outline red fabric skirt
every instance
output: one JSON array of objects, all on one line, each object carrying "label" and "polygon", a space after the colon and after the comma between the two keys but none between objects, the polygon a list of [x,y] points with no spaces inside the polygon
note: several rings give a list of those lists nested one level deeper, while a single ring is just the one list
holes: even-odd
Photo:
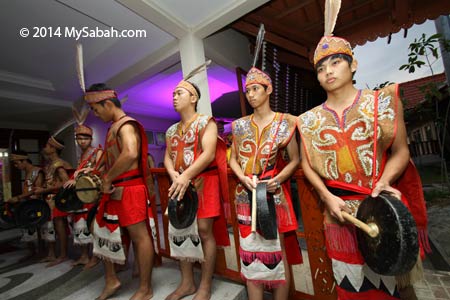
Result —
[{"label": "red fabric skirt", "polygon": [[[217,172],[209,172],[198,176],[203,179],[203,186],[201,190],[197,190],[198,198],[198,206],[197,217],[198,219],[215,217],[221,215],[220,190],[219,178]],[[209,175],[208,173],[213,173]]]},{"label": "red fabric skirt", "polygon": [[62,217],[66,217],[71,213],[65,212],[64,212],[55,207],[52,210],[52,218]]}]

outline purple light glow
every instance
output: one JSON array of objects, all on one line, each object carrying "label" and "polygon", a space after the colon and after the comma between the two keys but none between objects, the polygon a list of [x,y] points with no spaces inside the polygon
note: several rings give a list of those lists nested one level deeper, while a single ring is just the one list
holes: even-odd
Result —
[{"label": "purple light glow", "polygon": [[[123,108],[127,111],[144,115],[155,116],[163,118],[177,119],[178,115],[174,110],[172,104],[172,93],[174,88],[182,78],[182,74],[179,64],[174,67],[162,73],[156,75],[149,79],[144,81],[121,93],[121,97],[128,95],[128,99]],[[209,90],[211,102],[213,102],[223,94],[238,90],[235,73],[218,65],[214,65],[207,70]],[[205,101],[202,97],[199,101]]]}]

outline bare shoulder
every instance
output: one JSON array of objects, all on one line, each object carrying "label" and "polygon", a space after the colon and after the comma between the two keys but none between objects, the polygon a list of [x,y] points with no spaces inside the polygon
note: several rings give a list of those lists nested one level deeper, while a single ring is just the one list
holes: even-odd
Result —
[{"label": "bare shoulder", "polygon": [[138,132],[136,122],[132,121],[131,121],[124,124],[119,128],[118,133],[117,133],[119,137],[121,136],[125,136],[129,134],[134,134]]}]

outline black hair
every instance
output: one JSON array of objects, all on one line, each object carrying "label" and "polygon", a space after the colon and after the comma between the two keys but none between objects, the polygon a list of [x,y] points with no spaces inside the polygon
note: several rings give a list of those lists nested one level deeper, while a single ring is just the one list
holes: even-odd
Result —
[{"label": "black hair", "polygon": [[202,98],[201,97],[201,93],[199,87],[194,83],[188,81],[194,88],[196,91],[198,95],[198,99]]},{"label": "black hair", "polygon": [[[57,142],[63,146],[65,145],[64,141],[62,141],[62,140],[55,137],[53,137]],[[63,149],[56,149],[57,151],[58,156],[61,155]]]},{"label": "black hair", "polygon": [[[86,92],[100,91],[113,90],[104,83],[98,83],[91,85]],[[121,108],[121,102],[115,97],[107,99],[97,102],[101,105],[104,106],[105,102],[109,100],[110,101],[116,106],[116,107]]]},{"label": "black hair", "polygon": [[193,86],[198,96],[198,97],[195,107],[195,111],[197,111],[197,109],[198,101],[199,101],[201,97],[201,93],[199,88],[196,84],[189,81],[186,81]]},{"label": "black hair", "polygon": [[[317,74],[317,70],[326,60],[330,59],[333,59],[340,58],[348,62],[349,67],[350,67],[353,61],[353,57],[346,54],[338,53],[323,58],[320,60],[318,62],[315,67],[316,72]],[[356,72],[355,70],[353,73],[352,71],[352,78],[353,78]],[[353,84],[355,84],[355,81],[353,81]]]},{"label": "black hair", "polygon": [[[28,153],[26,151],[18,150],[17,151],[13,151],[11,154],[19,155],[24,156],[28,156]],[[28,163],[32,164],[32,161],[28,158],[29,159],[24,159],[21,161],[26,160]]]},{"label": "black hair", "polygon": [[351,65],[353,61],[353,57],[350,56],[346,54],[336,53],[338,54],[332,54],[334,55],[327,56],[318,61],[319,62],[315,65],[316,73],[317,71],[317,70],[326,60],[331,59],[339,58],[343,59],[348,62],[349,66]]}]

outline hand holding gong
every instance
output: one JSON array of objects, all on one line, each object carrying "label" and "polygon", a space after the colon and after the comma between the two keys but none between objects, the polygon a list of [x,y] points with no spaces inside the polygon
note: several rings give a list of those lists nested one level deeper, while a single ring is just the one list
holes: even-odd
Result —
[{"label": "hand holding gong", "polygon": [[379,274],[392,276],[405,274],[411,270],[417,261],[419,251],[418,236],[416,225],[414,219],[406,206],[394,196],[390,193],[382,192],[376,197],[369,196],[363,200],[358,208],[357,214],[357,218],[352,217],[348,218],[346,213],[342,213],[344,217],[361,229],[356,231],[358,242],[358,247],[368,266],[375,272]]},{"label": "hand holding gong", "polygon": [[192,181],[182,174],[181,175],[174,179],[172,184],[168,190],[168,195],[169,199],[175,199],[175,197],[178,201],[183,198],[186,191],[186,190],[191,182]]}]

